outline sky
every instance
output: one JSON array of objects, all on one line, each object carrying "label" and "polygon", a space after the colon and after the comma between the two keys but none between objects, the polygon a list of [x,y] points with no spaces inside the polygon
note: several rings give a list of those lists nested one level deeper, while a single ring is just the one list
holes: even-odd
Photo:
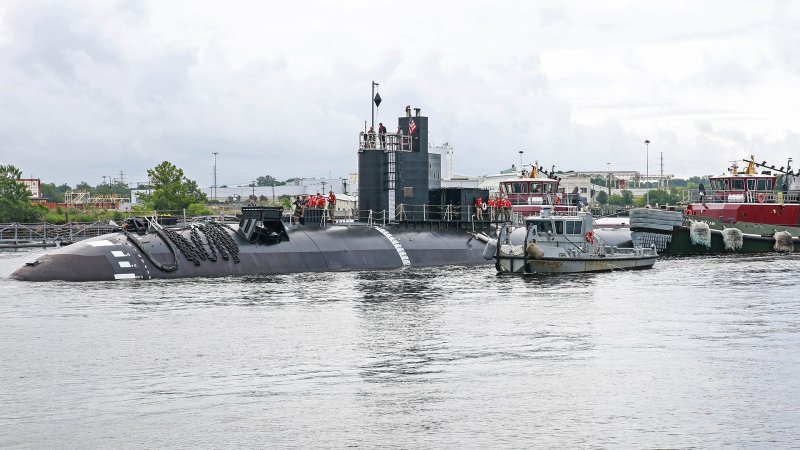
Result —
[{"label": "sky", "polygon": [[147,181],[147,171],[167,159],[204,187],[212,184],[215,153],[219,186],[246,184],[265,174],[279,178],[344,176],[357,170],[358,134],[371,119],[371,82],[377,82],[382,101],[375,118],[393,131],[407,104],[428,116],[432,143],[449,143],[455,148],[454,173],[469,175],[495,174],[522,160],[562,170],[636,170],[670,174],[680,177],[723,173],[731,162],[751,156],[783,166],[789,157],[800,157],[800,2],[784,1],[448,1],[317,0],[285,2],[243,1],[83,1],[5,0],[0,3],[0,164],[11,164],[45,183],[98,184],[121,175],[130,183]]}]

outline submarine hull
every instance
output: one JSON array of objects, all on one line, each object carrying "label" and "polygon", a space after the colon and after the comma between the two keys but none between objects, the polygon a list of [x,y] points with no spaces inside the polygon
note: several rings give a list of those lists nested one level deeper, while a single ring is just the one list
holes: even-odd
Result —
[{"label": "submarine hull", "polygon": [[[300,227],[288,231],[288,240],[272,244],[258,244],[247,241],[232,229],[225,229],[236,251],[229,251],[227,259],[223,257],[224,251],[212,248],[207,238],[199,241],[203,248],[190,258],[184,247],[177,250],[160,236],[152,233],[138,235],[119,232],[85,240],[57,250],[23,266],[10,276],[15,279],[26,281],[102,281],[132,279],[161,279],[280,274],[309,272],[376,270],[389,270],[407,267],[483,264],[492,263],[481,256],[485,244],[471,238],[464,230],[409,230],[399,227],[331,226],[317,229]],[[174,231],[189,241],[191,237],[188,230]]]}]

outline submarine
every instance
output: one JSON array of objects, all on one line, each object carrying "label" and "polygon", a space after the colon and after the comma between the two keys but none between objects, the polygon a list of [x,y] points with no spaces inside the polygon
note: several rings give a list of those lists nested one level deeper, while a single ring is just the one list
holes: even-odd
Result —
[{"label": "submarine", "polygon": [[196,223],[181,227],[165,227],[153,218],[130,218],[120,231],[85,240],[63,247],[26,264],[10,275],[12,279],[27,281],[76,281],[138,280],[282,274],[308,272],[385,270],[430,266],[493,264],[482,256],[486,244],[474,236],[497,228],[497,222],[475,220],[470,214],[475,197],[488,197],[488,190],[471,188],[442,188],[438,175],[442,155],[428,152],[428,119],[415,108],[415,115],[406,107],[406,115],[398,118],[398,133],[376,135],[366,131],[359,133],[358,163],[359,171],[359,213],[348,222],[331,223],[324,209],[306,208],[300,224],[288,219],[279,207],[243,207],[238,225],[215,222]]}]

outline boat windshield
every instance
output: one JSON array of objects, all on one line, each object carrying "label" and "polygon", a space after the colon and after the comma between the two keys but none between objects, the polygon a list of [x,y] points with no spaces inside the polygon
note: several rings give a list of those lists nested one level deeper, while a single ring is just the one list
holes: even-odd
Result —
[{"label": "boat windshield", "polygon": [[713,190],[726,191],[732,190],[736,191],[749,190],[767,191],[773,189],[773,183],[771,179],[766,177],[750,178],[718,179],[712,179],[710,183]]},{"label": "boat windshield", "polygon": [[552,233],[553,229],[551,221],[536,221],[532,223],[533,228],[534,226],[537,234],[541,234]]}]

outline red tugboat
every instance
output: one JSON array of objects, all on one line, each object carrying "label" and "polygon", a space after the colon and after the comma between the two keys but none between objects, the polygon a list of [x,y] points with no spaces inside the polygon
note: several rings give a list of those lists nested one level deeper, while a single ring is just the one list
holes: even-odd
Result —
[{"label": "red tugboat", "polygon": [[[730,169],[730,174],[710,177],[710,190],[706,191],[701,187],[698,198],[687,206],[686,214],[725,223],[747,222],[757,224],[787,226],[796,227],[800,225],[800,185],[797,178],[800,172],[792,173],[791,158],[786,167],[767,166],[766,162],[756,163],[753,156],[751,156],[746,169],[740,172],[735,163]],[[775,173],[783,174],[785,180],[782,187],[777,186],[777,177]],[[767,169],[757,174],[757,165]]]},{"label": "red tugboat", "polygon": [[[800,252],[800,184],[798,180],[800,172],[792,173],[791,158],[786,167],[767,166],[766,162],[759,163],[751,156],[746,169],[740,173],[735,163],[730,170],[730,174],[710,177],[710,190],[706,191],[701,183],[698,195],[688,206],[685,213],[642,208],[632,210],[630,214],[631,237],[635,246],[655,245],[660,254],[668,256],[699,255],[738,253]],[[776,173],[784,175],[782,185],[778,186],[778,177]],[[766,169],[757,174],[757,165]]]},{"label": "red tugboat", "polygon": [[524,171],[517,177],[501,181],[499,187],[500,196],[510,201],[513,212],[518,213],[523,216],[538,215],[541,211],[543,205],[550,205],[553,211],[566,211],[571,206],[581,206],[581,198],[576,194],[565,194],[559,186],[560,179],[538,167],[538,163],[532,167],[530,174]]}]

